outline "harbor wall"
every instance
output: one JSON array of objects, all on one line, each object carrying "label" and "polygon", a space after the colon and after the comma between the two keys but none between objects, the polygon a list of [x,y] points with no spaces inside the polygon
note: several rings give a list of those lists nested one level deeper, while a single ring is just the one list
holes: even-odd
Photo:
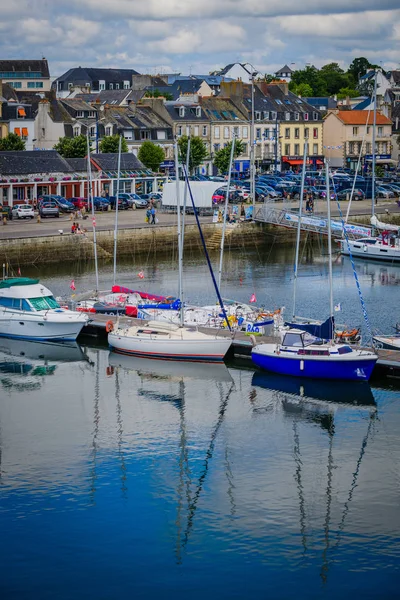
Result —
[{"label": "harbor wall", "polygon": [[[92,260],[94,256],[93,234],[89,232],[84,235],[70,234],[0,240],[0,261],[12,265],[32,265],[47,264],[81,260]],[[150,228],[148,226],[141,228],[123,229],[118,232],[117,245],[118,256],[135,258],[144,255],[150,258],[162,254],[177,254],[177,232],[175,226],[163,226]],[[241,223],[226,226],[226,249],[251,248],[261,245],[290,241],[287,230],[278,230],[272,231],[270,226],[254,223]],[[98,258],[104,260],[113,260],[114,230],[106,231],[97,231],[97,248]],[[219,250],[222,236],[222,223],[208,223],[201,226],[207,246],[210,252]],[[185,225],[184,250],[197,251],[202,250],[197,225]]]}]

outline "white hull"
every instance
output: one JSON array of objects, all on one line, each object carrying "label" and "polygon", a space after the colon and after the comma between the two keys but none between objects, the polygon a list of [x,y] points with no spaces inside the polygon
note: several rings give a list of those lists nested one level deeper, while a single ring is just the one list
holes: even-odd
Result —
[{"label": "white hull", "polygon": [[62,309],[54,310],[30,312],[20,310],[4,309],[0,308],[0,336],[34,340],[47,340],[74,341],[77,337],[86,323],[87,319],[86,315],[79,313]]},{"label": "white hull", "polygon": [[388,349],[400,351],[400,335],[396,336],[374,336],[373,339],[374,343],[374,347],[378,349]]},{"label": "white hull", "polygon": [[[400,262],[400,247],[396,246],[394,247],[382,244],[378,240],[375,244],[363,243],[363,240],[349,240],[349,244],[352,256],[358,258],[369,259],[392,262]],[[345,255],[350,255],[347,243],[345,240],[341,240],[341,253]]]}]

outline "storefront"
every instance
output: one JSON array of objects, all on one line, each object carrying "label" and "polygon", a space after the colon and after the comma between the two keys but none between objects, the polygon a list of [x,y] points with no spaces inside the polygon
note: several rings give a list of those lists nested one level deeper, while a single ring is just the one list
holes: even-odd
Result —
[{"label": "storefront", "polygon": [[[291,170],[292,171],[297,172],[301,171],[303,163],[303,157],[299,156],[282,156],[282,170],[285,171]],[[307,168],[310,170],[318,170],[322,169],[324,162],[324,157],[319,155],[317,156],[311,156],[307,158]]]}]

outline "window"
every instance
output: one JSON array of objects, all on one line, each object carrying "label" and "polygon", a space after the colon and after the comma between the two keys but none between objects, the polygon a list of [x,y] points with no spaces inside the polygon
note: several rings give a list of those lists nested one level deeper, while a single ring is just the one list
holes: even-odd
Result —
[{"label": "window", "polygon": [[277,112],[273,112],[275,111],[271,112],[271,118],[272,120],[276,120],[277,118]]},{"label": "window", "polygon": [[220,144],[218,143],[213,145],[215,146],[214,147],[215,151],[218,151],[220,148]]},{"label": "window", "polygon": [[229,127],[224,127],[224,139],[229,139]]},{"label": "window", "polygon": [[116,83],[115,85],[115,89],[118,90],[120,89],[120,87],[119,83]]},{"label": "window", "polygon": [[130,82],[128,81],[124,81],[124,89],[129,89],[130,87]]},{"label": "window", "polygon": [[109,127],[106,127],[105,131],[105,135],[107,136],[111,136],[112,134],[112,127],[108,126]]},{"label": "window", "polygon": [[91,128],[90,126],[89,134],[91,138],[96,137],[96,126],[92,126]]},{"label": "window", "polygon": [[383,128],[382,126],[378,126],[378,136],[382,136],[383,134]]},{"label": "window", "polygon": [[96,116],[96,115],[95,111],[90,111],[88,115],[89,118],[95,118]]},{"label": "window", "polygon": [[366,154],[371,154],[372,143],[368,142],[366,144]]},{"label": "window", "polygon": [[180,136],[182,135],[182,126],[178,126],[177,129],[177,135]]},{"label": "window", "polygon": [[22,88],[22,83],[20,82],[8,82],[8,86],[9,85],[15,89],[19,89]]},{"label": "window", "polygon": [[221,138],[220,137],[220,127],[218,126],[214,126],[214,137],[217,139]]},{"label": "window", "polygon": [[191,127],[192,126],[188,125],[186,127],[186,136],[188,136],[188,138],[191,134]]},{"label": "window", "polygon": [[285,138],[288,139],[290,138],[290,128],[285,128]]},{"label": "window", "polygon": [[256,131],[256,139],[259,139],[257,140],[261,139],[261,128],[257,128]]},{"label": "window", "polygon": [[319,114],[315,112],[313,114],[313,118],[314,120],[318,120],[319,118]]},{"label": "window", "polygon": [[300,130],[299,128],[295,128],[295,138],[298,139],[300,138]]},{"label": "window", "polygon": [[265,129],[264,132],[264,137],[266,140],[270,139],[270,131],[269,129]]},{"label": "window", "polygon": [[295,112],[295,120],[298,121],[299,121],[299,113],[297,112]]},{"label": "window", "polygon": [[166,132],[163,130],[157,130],[157,140],[166,140]]},{"label": "window", "polygon": [[40,311],[44,310],[60,308],[59,304],[57,302],[53,296],[42,296],[44,297],[29,298],[29,302],[36,311]]},{"label": "window", "polygon": [[313,128],[313,137],[314,139],[318,139],[318,128]]},{"label": "window", "polygon": [[290,154],[290,144],[285,144],[285,155],[289,156]]},{"label": "window", "polygon": [[255,118],[256,120],[260,120],[261,118],[261,112],[259,111],[255,111]]},{"label": "window", "polygon": [[28,82],[27,84],[27,88],[30,89],[39,88],[43,88],[43,82]]},{"label": "window", "polygon": [[143,140],[150,140],[151,138],[151,132],[147,130],[144,130],[140,131],[140,138]]},{"label": "window", "polygon": [[233,127],[233,134],[238,138],[240,134],[239,129],[239,128],[240,127],[237,126]]},{"label": "window", "polygon": [[[129,141],[133,140],[133,131],[131,130],[125,130],[124,133],[124,138]],[[158,140],[158,135],[157,138]]]},{"label": "window", "polygon": [[185,115],[185,107],[181,106],[179,108],[179,117],[184,117]]},{"label": "window", "polygon": [[290,120],[290,112],[286,112],[285,115],[285,120],[288,121]]},{"label": "window", "polygon": [[366,129],[366,133],[369,134],[370,132],[370,126],[367,126]]},{"label": "window", "polygon": [[77,111],[76,114],[76,118],[84,118],[84,112],[82,111]]},{"label": "window", "polygon": [[[23,140],[27,140],[28,136],[28,128],[23,127],[22,130],[22,138]],[[28,189],[30,189],[29,187]]]},{"label": "window", "polygon": [[359,128],[357,127],[353,127],[353,135],[358,135],[358,130]]},{"label": "window", "polygon": [[101,91],[106,89],[105,85],[105,81],[99,81],[99,90]]},{"label": "window", "polygon": [[26,116],[26,112],[24,107],[19,107],[17,110],[17,118],[25,118]]},{"label": "window", "polygon": [[269,117],[269,113],[268,111],[264,111],[263,116],[264,114],[264,119],[267,120],[269,120],[270,116]]},{"label": "window", "polygon": [[69,82],[68,85],[68,89],[72,89],[74,87],[73,83]]},{"label": "window", "polygon": [[207,126],[205,126],[207,125],[203,126],[203,130],[202,132],[203,136],[207,136]]},{"label": "window", "polygon": [[247,126],[243,126],[242,129],[242,137],[244,138],[248,138],[248,128]]},{"label": "window", "polygon": [[45,128],[41,128],[41,132],[42,138],[45,138]]},{"label": "window", "polygon": [[313,155],[318,155],[318,144],[315,144],[314,142],[313,147]]},{"label": "window", "polygon": [[111,82],[109,85],[109,89],[112,90],[114,89],[113,85]]},{"label": "window", "polygon": [[295,144],[294,147],[294,154],[297,156],[301,155],[300,154],[300,144]]},{"label": "window", "polygon": [[74,137],[76,137],[80,135],[80,127],[74,127],[73,132]]},{"label": "window", "polygon": [[304,135],[305,139],[308,139],[309,135],[309,129],[308,127],[304,129]]},{"label": "window", "polygon": [[304,120],[307,121],[309,120],[309,115],[308,113],[304,113]]},{"label": "window", "polygon": [[198,137],[199,135],[199,128],[198,126],[194,126],[194,136]]},{"label": "window", "polygon": [[349,154],[354,154],[354,149],[355,145],[354,142],[349,142]]},{"label": "window", "polygon": [[196,109],[196,117],[201,117],[201,107],[197,106]]},{"label": "window", "polygon": [[[384,154],[388,153],[387,152],[387,142],[384,142],[381,144],[382,148],[381,153]],[[22,129],[22,132],[24,132],[24,129]]]}]

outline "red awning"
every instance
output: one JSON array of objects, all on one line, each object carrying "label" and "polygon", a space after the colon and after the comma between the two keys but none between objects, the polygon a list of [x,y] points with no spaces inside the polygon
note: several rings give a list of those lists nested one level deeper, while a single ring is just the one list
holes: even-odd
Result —
[{"label": "red awning", "polygon": [[19,128],[14,128],[14,133],[19,136],[21,136],[21,129]]},{"label": "red awning", "polygon": [[283,159],[283,162],[289,163],[291,165],[301,165],[303,164],[303,160],[299,159],[290,159],[292,160],[287,159]]},{"label": "red awning", "polygon": [[26,113],[24,108],[18,108],[18,115],[22,117],[26,117]]},{"label": "red awning", "polygon": [[317,158],[316,164],[319,165],[323,165],[323,161],[318,159]]},{"label": "red awning", "polygon": [[22,128],[22,136],[24,137],[28,137],[29,133],[28,135],[28,128]]}]

